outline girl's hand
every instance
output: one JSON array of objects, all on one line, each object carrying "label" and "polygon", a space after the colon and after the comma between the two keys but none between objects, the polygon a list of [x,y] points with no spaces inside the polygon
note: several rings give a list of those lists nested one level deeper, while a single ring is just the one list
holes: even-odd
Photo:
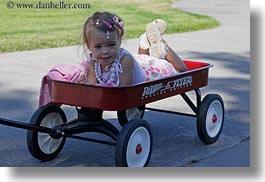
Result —
[{"label": "girl's hand", "polygon": [[80,78],[75,82],[78,83],[82,84],[86,82],[86,79],[82,78]]},{"label": "girl's hand", "polygon": [[83,74],[79,75],[81,76],[76,80],[76,83],[83,84],[88,84],[88,81],[85,75]]}]

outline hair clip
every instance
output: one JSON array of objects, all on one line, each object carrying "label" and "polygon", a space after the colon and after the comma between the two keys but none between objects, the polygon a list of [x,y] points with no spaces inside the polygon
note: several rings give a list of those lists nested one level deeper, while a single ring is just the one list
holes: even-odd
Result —
[{"label": "hair clip", "polygon": [[106,33],[106,38],[109,39],[110,39],[110,32],[108,30]]},{"label": "hair clip", "polygon": [[108,21],[104,20],[101,21],[110,29],[112,28],[112,26]]},{"label": "hair clip", "polygon": [[120,19],[116,16],[115,16],[112,18],[114,22],[120,26],[122,29],[123,25],[123,22],[118,20]]},{"label": "hair clip", "polygon": [[96,25],[99,25],[100,21],[98,18],[96,21]]}]

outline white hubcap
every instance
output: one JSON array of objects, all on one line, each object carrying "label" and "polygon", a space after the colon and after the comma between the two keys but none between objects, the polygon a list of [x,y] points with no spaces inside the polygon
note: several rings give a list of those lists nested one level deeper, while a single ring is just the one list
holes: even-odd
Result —
[{"label": "white hubcap", "polygon": [[220,102],[221,101],[216,100],[215,101],[211,103],[207,112],[206,121],[206,129],[209,136],[209,137],[214,138],[219,132],[221,128],[223,119],[223,111],[222,106]]},{"label": "white hubcap", "polygon": [[[59,147],[61,143],[63,138],[57,139],[52,138],[49,134],[39,132],[38,135],[38,143],[41,150],[46,154],[51,154],[56,151]],[[63,124],[63,120],[60,114],[53,112],[55,113],[50,113],[45,116],[42,121],[40,126],[51,128],[58,125]]]},{"label": "white hubcap", "polygon": [[129,167],[143,167],[146,162],[148,158],[150,151],[150,144],[151,144],[150,140],[150,135],[147,129],[143,127],[139,127],[133,132],[128,142],[127,150],[126,155],[127,163]]}]

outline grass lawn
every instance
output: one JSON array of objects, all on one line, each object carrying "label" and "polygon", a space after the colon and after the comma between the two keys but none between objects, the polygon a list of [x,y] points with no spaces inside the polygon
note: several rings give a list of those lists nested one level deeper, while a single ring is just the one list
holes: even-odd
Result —
[{"label": "grass lawn", "polygon": [[[213,28],[219,25],[218,21],[211,17],[188,13],[171,8],[171,4],[176,1],[170,0],[125,0],[123,1],[117,0],[54,0],[13,0],[14,6],[12,9],[7,8],[7,1],[0,1],[0,52],[7,52],[27,50],[65,46],[81,44],[82,42],[82,26],[86,19],[96,11],[109,11],[115,13],[123,19],[125,24],[125,38],[135,38],[145,31],[146,24],[157,18],[165,19],[168,23],[167,34],[199,30]],[[90,7],[77,9],[50,9],[17,8],[18,3],[21,4],[25,3],[26,4],[32,3],[36,6],[39,2],[43,5],[52,2],[55,4],[62,2],[66,4],[89,4]]]}]

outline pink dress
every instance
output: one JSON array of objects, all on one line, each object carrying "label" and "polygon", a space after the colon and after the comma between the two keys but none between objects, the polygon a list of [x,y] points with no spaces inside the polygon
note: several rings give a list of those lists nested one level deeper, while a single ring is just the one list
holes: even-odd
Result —
[{"label": "pink dress", "polygon": [[159,79],[166,77],[175,75],[179,73],[173,66],[173,65],[164,59],[159,59],[148,55],[142,54],[136,54],[134,56],[137,61],[145,71],[146,75],[146,81],[149,81]]}]

